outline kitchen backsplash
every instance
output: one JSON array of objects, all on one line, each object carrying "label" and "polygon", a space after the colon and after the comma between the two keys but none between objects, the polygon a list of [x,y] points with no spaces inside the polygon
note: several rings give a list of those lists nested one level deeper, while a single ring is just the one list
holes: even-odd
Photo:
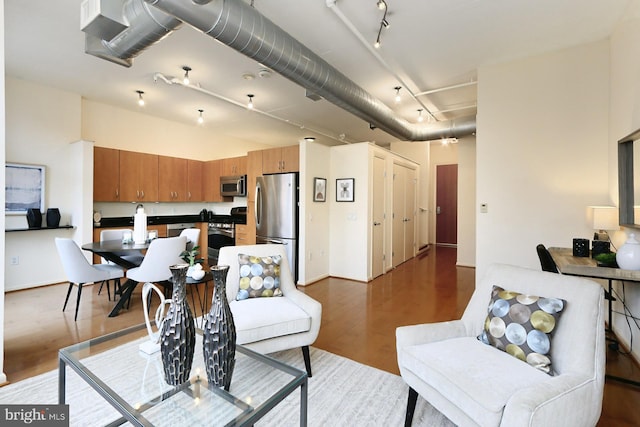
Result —
[{"label": "kitchen backsplash", "polygon": [[[231,208],[238,206],[247,206],[247,197],[235,197],[233,202],[209,203],[200,202],[198,203],[142,203],[145,209],[146,215],[197,215],[203,209],[211,210],[214,214],[229,214]],[[94,203],[93,210],[99,212],[103,218],[111,217],[134,216],[137,203],[105,203]]]}]

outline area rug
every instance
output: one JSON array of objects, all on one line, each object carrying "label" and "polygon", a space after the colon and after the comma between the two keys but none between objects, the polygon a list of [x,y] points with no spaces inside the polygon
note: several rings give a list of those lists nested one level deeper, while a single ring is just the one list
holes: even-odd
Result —
[{"label": "area rug", "polygon": [[[308,383],[308,426],[402,426],[404,421],[408,388],[400,377],[316,348],[311,348],[313,376]],[[67,367],[67,402],[70,407],[70,426],[91,426],[104,425],[119,418],[119,414],[71,370]],[[0,388],[0,404],[57,404],[58,371],[55,370],[26,380]],[[300,421],[299,403],[300,393],[295,391],[255,425],[260,426],[298,426]],[[413,426],[446,427],[455,425],[419,397],[413,422]],[[302,352],[296,349],[271,354],[274,358],[304,371]],[[117,356],[119,350],[123,345],[94,357],[97,365],[109,369],[109,359]],[[179,417],[167,416],[167,425],[176,426],[181,425]],[[251,382],[251,377],[233,377],[238,382]],[[138,345],[134,342],[125,345]],[[192,422],[184,425],[197,425]]]}]

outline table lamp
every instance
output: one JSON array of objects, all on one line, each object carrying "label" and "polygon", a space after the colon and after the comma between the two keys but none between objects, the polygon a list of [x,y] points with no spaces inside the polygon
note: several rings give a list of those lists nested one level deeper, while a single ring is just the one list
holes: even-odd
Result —
[{"label": "table lamp", "polygon": [[618,215],[618,208],[610,206],[592,206],[593,214],[593,229],[596,230],[593,240],[596,241],[610,241],[610,239],[607,230],[619,230]]}]

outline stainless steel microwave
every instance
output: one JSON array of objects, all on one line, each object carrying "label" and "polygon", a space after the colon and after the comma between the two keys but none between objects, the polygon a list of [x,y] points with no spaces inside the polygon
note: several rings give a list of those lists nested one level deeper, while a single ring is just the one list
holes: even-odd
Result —
[{"label": "stainless steel microwave", "polygon": [[220,181],[221,196],[247,196],[246,175],[241,175],[239,176],[221,176]]}]

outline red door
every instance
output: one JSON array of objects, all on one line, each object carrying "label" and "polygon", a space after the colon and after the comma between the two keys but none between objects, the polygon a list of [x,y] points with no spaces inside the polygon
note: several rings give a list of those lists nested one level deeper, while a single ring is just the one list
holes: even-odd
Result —
[{"label": "red door", "polygon": [[457,245],[457,190],[458,164],[440,165],[436,166],[436,244],[449,245]]}]

